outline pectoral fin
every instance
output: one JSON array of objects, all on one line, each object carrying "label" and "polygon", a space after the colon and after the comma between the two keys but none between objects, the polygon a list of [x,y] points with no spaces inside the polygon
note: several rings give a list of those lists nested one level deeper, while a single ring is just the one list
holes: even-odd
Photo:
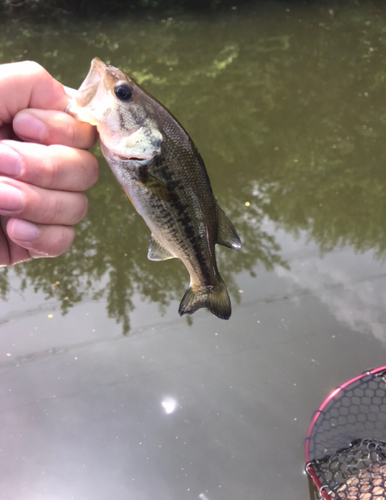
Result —
[{"label": "pectoral fin", "polygon": [[158,261],[167,260],[176,257],[167,249],[166,249],[164,245],[152,234],[149,241],[148,255],[148,259],[152,261]]},{"label": "pectoral fin", "polygon": [[236,250],[240,250],[242,246],[241,241],[232,223],[218,204],[217,205],[217,212],[218,230],[217,243]]},{"label": "pectoral fin", "polygon": [[148,166],[139,169],[138,174],[134,179],[150,192],[159,199],[163,201],[170,202],[172,201],[172,193],[166,185],[166,184],[152,175],[148,171]]}]

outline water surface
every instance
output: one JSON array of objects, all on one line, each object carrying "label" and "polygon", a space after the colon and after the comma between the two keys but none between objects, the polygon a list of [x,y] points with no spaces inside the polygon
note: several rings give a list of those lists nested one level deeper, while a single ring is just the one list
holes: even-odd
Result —
[{"label": "water surface", "polygon": [[157,263],[146,260],[149,231],[130,204],[97,150],[101,167],[100,181],[89,192],[89,217],[79,225],[76,243],[62,258],[29,262],[0,272],[0,358],[1,430],[0,479],[6,499],[147,500],[194,499],[211,500],[300,499],[309,497],[303,469],[303,441],[312,414],[331,389],[368,368],[385,364],[386,234],[386,180],[385,153],[386,111],[385,10],[366,2],[262,2],[215,10],[210,14],[144,15],[78,24],[66,21],[53,25],[6,25],[0,34],[0,62],[35,59],[68,86],[78,87],[95,55],[130,73],[173,112],[188,130],[204,158],[218,200],[235,225],[244,243],[242,253],[218,247],[219,267],[231,293],[234,314],[226,323],[201,310],[188,318],[178,318],[177,309],[189,278],[183,265],[175,260]]}]

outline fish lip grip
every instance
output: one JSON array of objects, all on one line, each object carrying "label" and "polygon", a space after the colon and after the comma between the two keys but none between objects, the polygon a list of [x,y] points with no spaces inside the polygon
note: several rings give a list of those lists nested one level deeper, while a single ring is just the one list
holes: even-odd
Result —
[{"label": "fish lip grip", "polygon": [[[306,466],[304,467],[309,479],[311,498],[315,498],[316,491],[323,500],[343,500],[354,497],[347,493],[349,489],[360,483],[367,473],[366,494],[362,497],[370,500],[382,498],[374,491],[379,491],[381,482],[386,484],[386,365],[375,369],[368,370],[341,385],[332,391],[312,417],[308,430],[304,448]],[[358,500],[362,498],[359,493]]]}]

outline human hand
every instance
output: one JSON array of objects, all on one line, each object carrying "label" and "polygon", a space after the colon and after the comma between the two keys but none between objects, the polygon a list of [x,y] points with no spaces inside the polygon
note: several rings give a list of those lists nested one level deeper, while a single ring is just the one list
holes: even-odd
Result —
[{"label": "human hand", "polygon": [[13,264],[33,258],[58,256],[70,247],[75,237],[73,225],[79,222],[86,214],[88,206],[87,199],[83,192],[96,182],[98,175],[98,163],[94,156],[86,150],[97,141],[97,133],[94,127],[76,120],[64,111],[70,100],[62,85],[37,63],[23,62],[0,65],[0,266]]}]

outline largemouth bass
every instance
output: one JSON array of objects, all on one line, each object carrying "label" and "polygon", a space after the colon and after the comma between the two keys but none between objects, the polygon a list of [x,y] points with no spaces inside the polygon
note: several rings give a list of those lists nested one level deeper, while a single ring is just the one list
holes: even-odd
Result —
[{"label": "largemouth bass", "polygon": [[68,112],[78,119],[97,126],[100,135],[101,149],[110,167],[138,212],[143,218],[151,231],[148,258],[154,262],[178,257],[184,264],[190,275],[190,283],[179,306],[179,315],[190,314],[204,306],[220,319],[228,319],[231,314],[231,305],[228,293],[217,267],[215,252],[216,242],[239,251],[241,242],[232,224],[216,201],[204,163],[197,149],[185,130],[167,109],[122,71],[95,58],[92,62],[90,70],[68,108]]}]

